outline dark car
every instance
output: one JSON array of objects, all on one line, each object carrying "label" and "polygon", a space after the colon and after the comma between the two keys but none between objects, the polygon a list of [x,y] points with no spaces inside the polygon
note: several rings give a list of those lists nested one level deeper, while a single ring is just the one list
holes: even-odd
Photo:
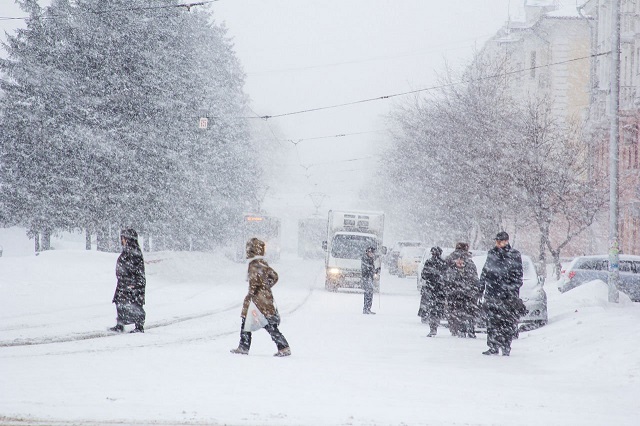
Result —
[{"label": "dark car", "polygon": [[[560,292],[566,292],[584,283],[595,280],[608,281],[608,275],[609,259],[608,255],[599,255],[595,256],[583,256],[575,258],[566,269],[561,272],[561,277],[558,283],[558,288]],[[640,302],[640,256],[619,255],[619,278],[618,289],[630,297],[630,299],[636,302]]]}]

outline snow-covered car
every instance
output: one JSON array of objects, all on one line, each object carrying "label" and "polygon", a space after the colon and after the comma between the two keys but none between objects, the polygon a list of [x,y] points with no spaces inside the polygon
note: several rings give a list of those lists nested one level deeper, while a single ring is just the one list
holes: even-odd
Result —
[{"label": "snow-covered car", "polygon": [[388,252],[385,257],[384,262],[388,269],[390,274],[395,275],[399,273],[398,266],[398,261],[400,250],[404,247],[421,247],[425,245],[420,241],[397,241]]},{"label": "snow-covered car", "polygon": [[[558,290],[561,292],[566,292],[584,283],[595,280],[608,281],[608,275],[609,259],[608,255],[597,255],[593,256],[581,256],[574,259],[565,269],[561,271],[561,276],[558,282]],[[624,255],[619,255],[619,277],[618,289],[629,296],[632,301],[640,302],[640,256]]]},{"label": "snow-covered car", "polygon": [[[533,325],[539,327],[547,324],[548,320],[547,301],[547,295],[544,287],[545,277],[537,274],[537,270],[533,261],[528,255],[522,255],[523,271],[523,284],[520,290],[520,297],[523,301],[528,311],[527,315],[521,317],[520,323]],[[481,256],[475,256],[472,258],[478,270],[478,275],[480,276],[487,258],[486,254]]]},{"label": "snow-covered car", "polygon": [[421,247],[408,246],[402,248],[399,253],[397,264],[398,275],[401,279],[407,276],[413,276],[417,274],[418,267],[421,261],[424,256],[425,248]]}]

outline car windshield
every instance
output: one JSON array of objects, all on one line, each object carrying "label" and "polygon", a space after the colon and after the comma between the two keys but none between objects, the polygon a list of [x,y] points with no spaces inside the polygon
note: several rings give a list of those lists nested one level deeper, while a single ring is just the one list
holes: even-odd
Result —
[{"label": "car windshield", "polygon": [[[588,270],[607,271],[609,263],[608,259],[598,258],[586,258],[582,259],[578,259],[575,264],[571,269],[576,270]],[[619,271],[626,273],[640,273],[640,261],[624,260],[620,260],[619,265]]]},{"label": "car windshield", "polygon": [[360,259],[368,247],[378,247],[375,238],[358,235],[339,234],[334,237],[332,245],[331,254],[334,258],[353,259]]},{"label": "car windshield", "polygon": [[608,260],[600,259],[592,259],[586,258],[588,259],[583,259],[576,263],[576,265],[571,269],[590,270],[608,270]]},{"label": "car windshield", "polygon": [[626,261],[622,260],[621,262],[620,260],[620,272],[639,273],[640,273],[640,262],[638,261]]}]

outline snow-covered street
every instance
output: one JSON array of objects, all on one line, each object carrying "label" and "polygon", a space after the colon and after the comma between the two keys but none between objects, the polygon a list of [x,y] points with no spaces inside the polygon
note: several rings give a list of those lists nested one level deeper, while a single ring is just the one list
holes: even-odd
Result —
[{"label": "snow-covered street", "polygon": [[112,334],[105,330],[115,323],[115,308],[112,302],[116,254],[77,250],[55,250],[35,256],[0,256],[0,376],[2,380],[0,424],[95,425],[110,424],[359,425],[638,425],[637,399],[640,394],[640,358],[637,353],[640,336],[640,306],[623,297],[619,305],[608,305],[606,285],[596,281],[562,295],[548,282],[550,325],[523,334],[514,343],[511,357],[480,355],[486,347],[483,333],[476,340],[452,338],[444,327],[434,339],[425,338],[427,330],[416,315],[419,297],[414,278],[402,279],[383,273],[381,295],[374,298],[375,317],[361,315],[362,293],[324,291],[323,261],[303,261],[291,255],[274,264],[281,277],[274,291],[283,320],[280,328],[291,344],[293,356],[284,359],[274,358],[275,346],[263,329],[255,334],[250,356],[234,355],[228,352],[237,345],[240,307],[246,290],[245,265],[229,261],[221,254],[164,252],[147,253],[147,325],[145,334]]},{"label": "snow-covered street", "polygon": [[336,426],[640,426],[640,303],[630,301],[640,294],[640,0],[272,1],[192,0],[0,0],[0,426]]}]

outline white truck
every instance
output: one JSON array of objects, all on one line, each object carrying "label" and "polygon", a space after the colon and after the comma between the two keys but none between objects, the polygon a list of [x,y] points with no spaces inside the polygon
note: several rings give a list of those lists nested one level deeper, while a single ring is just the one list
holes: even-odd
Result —
[{"label": "white truck", "polygon": [[[381,255],[386,253],[386,247],[382,246],[384,223],[384,213],[373,211],[336,211],[330,210],[328,214],[327,231],[327,240],[322,242],[325,250],[325,263],[326,275],[325,288],[330,291],[336,291],[339,287],[361,288],[362,281],[361,276],[361,260],[367,247],[376,247],[376,256],[375,263],[379,268]],[[374,291],[379,292],[380,284],[379,273],[374,279]]]}]

